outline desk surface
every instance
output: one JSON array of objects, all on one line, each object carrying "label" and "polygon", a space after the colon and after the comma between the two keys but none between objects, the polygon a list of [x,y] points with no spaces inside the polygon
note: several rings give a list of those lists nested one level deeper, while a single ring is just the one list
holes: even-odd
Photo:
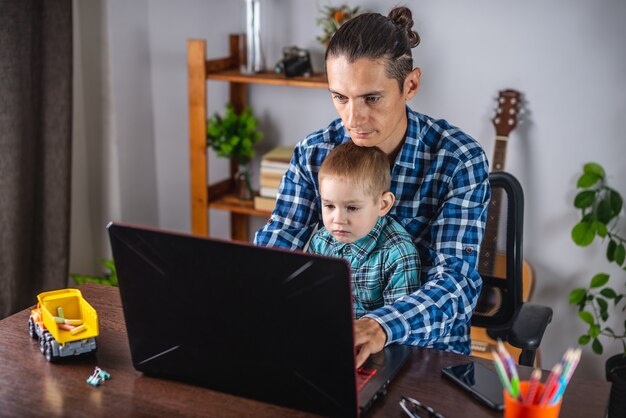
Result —
[{"label": "desk surface", "polygon": [[[144,376],[132,368],[118,289],[99,285],[88,284],[80,287],[84,296],[98,312],[100,324],[97,354],[75,357],[58,364],[49,364],[39,350],[37,341],[31,339],[27,333],[28,309],[0,321],[0,416],[34,416],[57,417],[79,416],[102,417],[167,417],[184,416],[229,417],[274,417],[278,416],[307,417],[314,415],[277,406],[213,391],[208,389]],[[440,368],[469,359],[461,355],[414,347],[410,360],[390,386],[387,395],[377,402],[366,417],[403,417],[397,402],[401,396],[407,395],[426,403],[447,417],[501,417],[502,414],[486,408],[442,377]],[[605,381],[589,381],[573,377],[564,398],[560,417],[603,417],[608,400],[610,387]],[[96,389],[84,382],[96,365],[109,372],[112,378]],[[530,374],[530,369],[521,367],[520,374],[526,379]]]}]

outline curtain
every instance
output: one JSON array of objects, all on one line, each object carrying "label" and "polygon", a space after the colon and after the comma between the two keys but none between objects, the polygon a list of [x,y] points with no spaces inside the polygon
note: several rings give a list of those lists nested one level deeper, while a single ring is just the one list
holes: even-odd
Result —
[{"label": "curtain", "polygon": [[66,287],[68,283],[71,151],[72,79],[72,1],[0,0],[0,319],[35,303],[37,294],[42,291]]}]

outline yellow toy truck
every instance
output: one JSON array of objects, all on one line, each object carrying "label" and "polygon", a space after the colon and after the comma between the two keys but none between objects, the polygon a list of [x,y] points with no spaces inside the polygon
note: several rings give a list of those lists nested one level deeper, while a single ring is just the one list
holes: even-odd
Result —
[{"label": "yellow toy truck", "polygon": [[97,347],[95,337],[99,334],[97,312],[82,296],[81,292],[77,289],[61,289],[38,294],[38,303],[36,308],[31,310],[28,326],[29,335],[33,338],[39,338],[40,350],[49,362],[54,362],[60,358],[95,351]]}]

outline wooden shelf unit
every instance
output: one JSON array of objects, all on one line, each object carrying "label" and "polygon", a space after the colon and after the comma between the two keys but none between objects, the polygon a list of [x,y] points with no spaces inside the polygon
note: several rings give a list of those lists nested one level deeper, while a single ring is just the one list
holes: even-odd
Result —
[{"label": "wooden shelf unit", "polygon": [[327,88],[327,80],[324,74],[314,74],[309,77],[299,77],[287,78],[282,75],[270,72],[255,74],[243,74],[239,71],[241,54],[239,48],[241,35],[229,35],[229,57],[206,60],[206,41],[197,39],[187,41],[189,124],[190,181],[191,189],[191,225],[192,233],[207,236],[211,233],[207,210],[211,208],[230,211],[231,235],[233,240],[248,241],[248,217],[253,216],[269,217],[271,212],[254,209],[253,200],[245,201],[237,198],[234,194],[234,175],[236,171],[236,164],[231,161],[229,177],[213,184],[209,185],[206,129],[207,125],[207,80],[221,80],[229,83],[230,102],[238,113],[247,106],[248,84],[260,84],[314,88]]}]

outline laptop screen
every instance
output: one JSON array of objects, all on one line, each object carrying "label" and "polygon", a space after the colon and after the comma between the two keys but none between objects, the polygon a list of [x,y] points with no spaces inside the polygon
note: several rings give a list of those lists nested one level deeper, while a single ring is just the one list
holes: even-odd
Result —
[{"label": "laptop screen", "polygon": [[302,253],[278,250],[127,225],[112,223],[108,227],[134,367],[146,374],[179,380],[238,395],[332,416],[357,416],[352,314],[349,268],[346,261]]}]

